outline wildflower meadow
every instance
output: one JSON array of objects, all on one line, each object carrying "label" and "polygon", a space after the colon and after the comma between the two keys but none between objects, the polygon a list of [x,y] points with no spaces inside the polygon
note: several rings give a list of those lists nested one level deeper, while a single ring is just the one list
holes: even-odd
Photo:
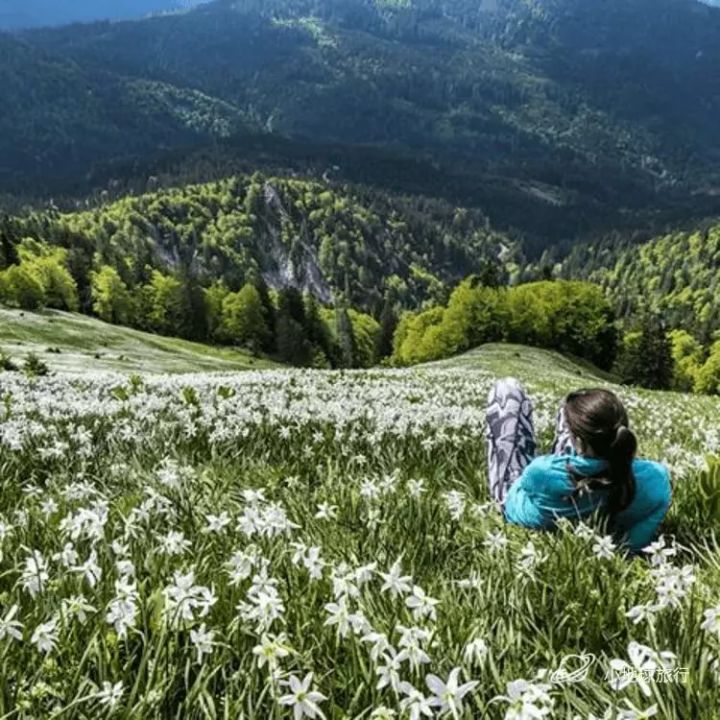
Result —
[{"label": "wildflower meadow", "polygon": [[335,371],[273,370],[228,374],[164,375],[77,374],[30,378],[17,374],[0,376],[0,718],[116,718],[331,719],[449,718],[720,719],[720,551],[716,539],[720,510],[720,403],[710,398],[621,389],[645,454],[670,465],[675,500],[661,537],[641,558],[630,558],[595,524],[565,523],[552,533],[541,534],[507,526],[487,497],[485,442],[485,398],[496,377],[519,374],[536,400],[535,420],[541,444],[549,446],[557,404],[569,390],[599,380],[548,353],[523,358],[508,348],[484,356],[405,370]]}]

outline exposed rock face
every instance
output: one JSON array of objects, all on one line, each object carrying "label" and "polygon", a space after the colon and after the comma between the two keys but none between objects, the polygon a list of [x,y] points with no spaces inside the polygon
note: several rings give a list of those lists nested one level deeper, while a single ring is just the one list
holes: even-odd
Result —
[{"label": "exposed rock face", "polygon": [[[283,221],[289,220],[289,216],[276,189],[269,182],[264,185],[264,193],[266,206],[277,219],[278,223],[267,226],[267,267],[261,268],[263,277],[269,287],[276,289],[291,287],[313,294],[322,302],[332,303],[334,298],[332,291],[319,266],[317,256],[313,246],[312,238],[293,237],[293,252],[282,242],[280,229]],[[303,232],[308,235],[307,225],[303,225]]]}]

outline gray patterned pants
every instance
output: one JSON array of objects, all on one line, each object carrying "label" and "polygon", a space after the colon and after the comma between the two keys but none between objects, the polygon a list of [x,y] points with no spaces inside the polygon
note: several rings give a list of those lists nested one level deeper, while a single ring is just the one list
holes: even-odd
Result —
[{"label": "gray patterned pants", "polygon": [[[487,440],[489,483],[491,497],[501,505],[509,488],[520,476],[525,468],[534,458],[537,450],[533,420],[533,403],[518,380],[511,377],[497,382],[489,393],[487,411]],[[551,453],[556,454],[564,454],[570,452],[573,446],[572,437],[566,425],[563,406],[557,412],[555,437]]]}]

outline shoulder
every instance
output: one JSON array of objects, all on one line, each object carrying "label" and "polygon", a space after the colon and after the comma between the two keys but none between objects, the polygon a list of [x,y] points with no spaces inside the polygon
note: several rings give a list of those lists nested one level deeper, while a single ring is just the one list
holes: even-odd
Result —
[{"label": "shoulder", "polygon": [[633,471],[636,482],[642,482],[650,487],[654,487],[660,489],[670,486],[670,471],[667,465],[653,460],[646,460],[643,458],[639,458],[633,461]]},{"label": "shoulder", "polygon": [[540,474],[544,473],[568,476],[570,472],[583,476],[592,476],[600,473],[607,468],[607,463],[603,460],[575,455],[561,454],[563,455],[545,455],[536,457],[530,464],[527,469],[531,474]]},{"label": "shoulder", "polygon": [[562,457],[557,455],[539,455],[534,458],[528,466],[528,469],[539,471],[551,469],[555,465],[556,459]]},{"label": "shoulder", "polygon": [[571,458],[569,456],[557,455],[542,455],[533,459],[526,469],[526,475],[534,477],[541,477],[547,475],[567,475],[567,465]]},{"label": "shoulder", "polygon": [[525,483],[530,489],[541,492],[554,489],[566,492],[573,487],[568,468],[570,464],[574,465],[575,458],[565,455],[544,455],[535,458],[527,467],[523,474]]},{"label": "shoulder", "polygon": [[656,484],[662,485],[670,483],[670,473],[668,467],[664,464],[659,462],[643,459],[636,459],[633,463],[633,471],[637,477],[645,480],[652,481]]},{"label": "shoulder", "polygon": [[671,489],[670,473],[668,467],[661,463],[649,460],[641,459],[636,459],[633,464],[633,472],[635,476],[636,486],[636,491],[641,493],[650,500],[665,501],[670,499]]}]

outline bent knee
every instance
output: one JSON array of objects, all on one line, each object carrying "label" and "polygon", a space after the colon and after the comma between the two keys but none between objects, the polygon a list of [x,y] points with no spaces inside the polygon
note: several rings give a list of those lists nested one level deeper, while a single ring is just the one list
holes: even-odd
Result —
[{"label": "bent knee", "polygon": [[519,398],[523,398],[527,397],[527,393],[519,380],[513,377],[508,377],[496,381],[488,396],[489,402],[495,398],[514,397]]}]

